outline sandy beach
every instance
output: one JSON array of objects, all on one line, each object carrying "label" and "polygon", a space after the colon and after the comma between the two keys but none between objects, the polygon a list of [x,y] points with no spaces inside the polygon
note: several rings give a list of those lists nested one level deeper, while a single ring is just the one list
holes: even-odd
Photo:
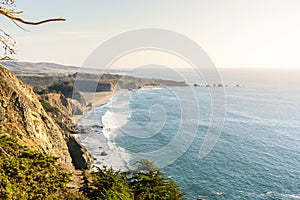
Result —
[{"label": "sandy beach", "polygon": [[83,114],[81,115],[74,115],[73,114],[72,119],[74,123],[78,123],[79,120],[85,117],[90,110],[94,107],[97,106],[106,101],[112,96],[113,92],[97,92],[93,93],[90,93],[82,94],[84,97],[87,103],[87,105],[92,105],[89,107],[83,107]]},{"label": "sandy beach", "polygon": [[128,91],[124,89],[119,89],[121,90],[117,90],[109,92],[100,92],[88,93],[82,94],[84,97],[87,103],[87,105],[92,105],[89,107],[83,107],[83,114],[81,115],[76,115],[72,116],[72,121],[73,119],[74,123],[78,123],[79,120],[85,117],[90,110],[108,100],[115,94],[119,94],[120,93]]},{"label": "sandy beach", "polygon": [[113,92],[96,92],[94,93],[89,93],[83,94],[84,97],[87,102],[87,104],[91,104],[93,108],[94,107],[99,105],[110,98],[113,94]]},{"label": "sandy beach", "polygon": [[81,115],[73,116],[74,122],[83,126],[89,129],[89,134],[81,134],[77,135],[78,138],[82,145],[86,147],[94,157],[95,166],[100,166],[98,167],[107,166],[111,166],[116,169],[125,170],[129,169],[128,163],[130,159],[130,155],[123,149],[117,146],[112,142],[112,138],[106,135],[110,135],[113,129],[109,124],[103,124],[103,127],[101,128],[98,126],[93,126],[93,124],[98,124],[97,122],[89,124],[85,124],[85,118],[89,111],[90,111],[95,107],[100,105],[109,100],[114,95],[126,92],[129,90],[122,90],[117,90],[110,92],[87,93],[83,94],[88,106],[89,103],[93,106],[84,107],[84,113]]}]

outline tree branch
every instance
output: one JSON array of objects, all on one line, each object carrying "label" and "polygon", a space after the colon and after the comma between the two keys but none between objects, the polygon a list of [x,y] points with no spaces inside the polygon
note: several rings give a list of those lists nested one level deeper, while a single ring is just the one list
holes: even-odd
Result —
[{"label": "tree branch", "polygon": [[58,18],[53,18],[40,21],[37,22],[27,21],[21,18],[14,15],[14,14],[18,14],[21,12],[16,12],[1,8],[0,9],[0,14],[1,14],[13,20],[13,21],[17,21],[23,23],[23,24],[34,25],[38,25],[50,22],[59,21],[65,21],[67,20],[60,17]]},{"label": "tree branch", "polygon": [[[35,22],[26,20],[21,17],[17,17],[24,12],[22,11],[16,11],[14,10],[15,4],[15,0],[0,0],[0,15],[2,15],[12,20],[15,25],[24,30],[27,31],[27,30],[18,24],[18,22],[29,25],[38,25],[50,22],[62,21],[66,21],[66,19],[60,18],[62,17],[56,18],[52,18],[40,21]],[[0,47],[2,44],[3,53],[3,57],[0,57],[0,61],[3,60],[8,60],[13,59],[9,56],[13,56],[16,53],[14,47],[15,49],[15,42],[12,37],[5,32],[1,29],[0,30]]]}]

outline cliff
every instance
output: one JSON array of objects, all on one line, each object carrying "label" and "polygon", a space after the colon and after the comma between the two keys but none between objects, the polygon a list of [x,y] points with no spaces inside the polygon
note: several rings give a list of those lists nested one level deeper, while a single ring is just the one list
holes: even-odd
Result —
[{"label": "cliff", "polygon": [[59,162],[67,167],[71,167],[74,165],[76,169],[90,168],[93,162],[93,159],[89,152],[72,136],[68,130],[64,130],[62,126],[57,123],[45,110],[38,98],[33,91],[32,88],[20,81],[7,69],[0,65],[0,116],[2,128],[2,132],[8,135],[16,137],[20,143],[30,147],[30,148],[59,157]]},{"label": "cliff", "polygon": [[[72,115],[82,115],[83,113],[83,106],[76,100],[70,98],[66,98],[62,93],[50,93],[46,94],[40,95],[40,100],[42,104],[42,106],[45,102],[46,104],[48,103],[50,107],[53,107],[52,110],[55,112],[51,112],[51,109],[51,108],[49,109],[50,113],[55,114],[58,112],[63,118],[60,120],[65,121],[66,121],[72,117]],[[47,107],[47,105],[43,106],[45,107]]]}]

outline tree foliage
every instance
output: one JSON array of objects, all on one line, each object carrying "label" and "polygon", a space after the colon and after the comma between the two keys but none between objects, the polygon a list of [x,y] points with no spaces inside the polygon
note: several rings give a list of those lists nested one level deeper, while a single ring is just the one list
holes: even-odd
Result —
[{"label": "tree foliage", "polygon": [[62,195],[67,194],[67,185],[70,181],[71,174],[64,171],[60,166],[56,164],[56,157],[46,155],[37,151],[33,151],[26,147],[18,144],[16,139],[15,139],[2,135],[0,137],[0,199],[47,199],[45,198],[56,199]]},{"label": "tree foliage", "polygon": [[127,177],[127,173],[122,173],[119,171],[115,171],[111,168],[104,167],[102,169],[97,167],[97,170],[91,174],[91,182],[85,173],[83,173],[83,183],[80,191],[90,199],[93,200],[103,200],[101,199],[109,200],[120,199],[125,200],[129,200],[133,199],[133,194],[130,188],[129,183]]},{"label": "tree foliage", "polygon": [[111,200],[119,199],[124,200],[178,200],[183,199],[183,195],[180,191],[176,183],[170,178],[166,178],[158,168],[151,162],[144,160],[137,163],[137,169],[129,172],[124,172],[116,171],[111,168],[104,167],[90,173],[83,171],[81,187],[78,192],[74,194],[74,190],[70,190],[67,185],[71,180],[71,174],[63,170],[60,165],[56,164],[57,157],[49,156],[37,151],[31,150],[27,147],[18,144],[17,140],[0,134],[0,199],[21,199],[52,199]]},{"label": "tree foliage", "polygon": [[137,170],[132,173],[129,179],[131,186],[134,192],[134,199],[149,200],[155,199],[158,200],[176,200],[183,199],[183,194],[179,192],[179,188],[175,182],[170,178],[166,178],[163,174],[158,167],[156,167],[154,163],[148,160],[144,159],[137,162]]},{"label": "tree foliage", "polygon": [[145,160],[140,161],[142,162],[138,162],[137,170],[130,172],[125,172],[115,171],[111,168],[103,167],[104,168],[99,168],[88,177],[84,171],[83,176],[83,182],[80,191],[90,199],[94,200],[107,199],[121,199],[128,200],[126,199],[145,200],[176,200],[183,199],[183,194],[179,192],[179,188],[175,182],[171,179],[165,177],[159,169],[152,162]]}]

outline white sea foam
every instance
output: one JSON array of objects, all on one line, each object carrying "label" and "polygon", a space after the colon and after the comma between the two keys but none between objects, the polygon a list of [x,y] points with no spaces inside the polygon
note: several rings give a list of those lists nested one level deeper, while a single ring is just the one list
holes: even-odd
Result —
[{"label": "white sea foam", "polygon": [[289,198],[298,199],[300,199],[300,194],[286,194],[285,196]]},{"label": "white sea foam", "polygon": [[[85,147],[89,150],[96,160],[95,161],[95,165],[99,167],[105,166],[110,167],[124,171],[129,169],[130,154],[126,152],[123,148],[119,147],[114,141],[117,133],[123,125],[127,123],[128,118],[128,114],[127,109],[128,103],[125,101],[120,101],[117,99],[112,98],[111,101],[108,101],[100,106],[96,107],[88,113],[86,117],[81,120],[78,124],[87,127],[91,129],[90,133],[86,134],[81,134],[75,135]],[[110,109],[104,113],[101,117],[101,113],[105,107]],[[124,111],[122,112],[114,113],[113,110]],[[103,125],[103,128],[99,127],[93,125]]]},{"label": "white sea foam", "polygon": [[111,111],[107,111],[102,118],[102,121],[103,125],[111,130],[115,130],[120,128],[121,127],[125,124],[127,123],[127,115],[123,114],[115,113]]},{"label": "white sea foam", "polygon": [[147,87],[139,89],[140,91],[151,90],[157,90],[166,89],[163,87]]},{"label": "white sea foam", "polygon": [[119,120],[116,120],[116,118],[120,118],[126,119],[126,115],[125,117],[119,114],[117,115],[111,111],[107,111],[102,117],[102,123],[104,126],[104,130],[103,128],[102,133],[106,140],[106,145],[102,145],[104,146],[99,150],[102,152],[106,152],[107,154],[108,155],[104,156],[98,153],[99,154],[93,155],[95,156],[97,160],[96,165],[100,166],[106,166],[121,170],[122,171],[128,170],[130,166],[128,164],[130,160],[130,154],[126,152],[124,148],[120,147],[115,144],[114,140],[116,136],[116,133],[125,122],[126,124],[126,120],[120,125]]}]

